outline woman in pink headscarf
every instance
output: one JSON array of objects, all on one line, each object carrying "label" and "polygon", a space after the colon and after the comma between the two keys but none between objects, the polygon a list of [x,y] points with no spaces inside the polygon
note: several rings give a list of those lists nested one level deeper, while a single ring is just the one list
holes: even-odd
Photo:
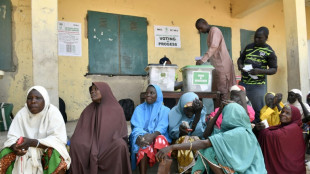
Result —
[{"label": "woman in pink headscarf", "polygon": [[[249,105],[247,104],[248,100],[245,93],[245,89],[243,86],[237,85],[235,85],[231,87],[230,92],[230,99],[235,102],[236,102],[244,107],[248,114],[251,122],[255,119],[255,112],[253,108]],[[221,128],[222,118],[223,120],[222,114],[220,114],[216,122],[216,132]],[[207,118],[206,116],[206,122],[207,122],[215,116],[219,109],[220,108],[216,108]]]}]

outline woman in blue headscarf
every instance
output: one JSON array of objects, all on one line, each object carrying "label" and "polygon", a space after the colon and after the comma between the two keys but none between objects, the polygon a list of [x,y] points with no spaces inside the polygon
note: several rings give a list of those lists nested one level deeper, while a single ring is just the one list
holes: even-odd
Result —
[{"label": "woman in blue headscarf", "polygon": [[196,150],[203,149],[198,152],[199,155],[196,163],[191,172],[195,174],[203,173],[206,168],[209,174],[211,170],[215,173],[236,173],[240,174],[247,173],[255,174],[253,173],[265,174],[267,173],[265,167],[264,160],[261,149],[256,138],[251,129],[250,120],[244,108],[240,105],[236,103],[232,103],[225,106],[223,110],[223,119],[220,132],[209,137],[205,140],[199,140],[192,143],[180,144],[175,144],[162,149],[156,154],[157,161],[160,161],[165,158],[167,153],[176,150]]},{"label": "woman in blue headscarf", "polygon": [[[205,120],[206,110],[203,106],[201,101],[199,101],[199,99],[198,95],[193,92],[188,92],[184,94],[183,94],[180,99],[177,105],[171,109],[170,113],[169,114],[169,136],[173,139],[177,139],[182,136],[185,135],[197,136],[201,138],[203,138],[203,133],[206,127]],[[184,123],[183,125],[182,122],[186,122],[189,124],[189,128],[184,127]],[[187,131],[189,129],[191,132]],[[194,118],[196,118],[195,122]],[[195,116],[198,115],[198,117]]]},{"label": "woman in blue headscarf", "polygon": [[[177,140],[176,144],[192,142],[200,139],[198,138],[204,139],[203,136],[206,127],[205,118],[206,113],[202,103],[197,95],[193,92],[188,92],[183,94],[180,99],[177,105],[173,107],[169,114],[169,136],[173,139]],[[180,173],[184,172],[191,168],[195,163],[195,159],[196,151],[193,152],[188,150],[180,150],[177,155],[178,165],[178,169]]]},{"label": "woman in blue headscarf", "polygon": [[135,110],[131,119],[132,132],[130,136],[131,151],[131,155],[132,169],[134,170],[138,164],[140,173],[141,174],[146,174],[147,166],[147,162],[151,167],[156,163],[155,155],[157,150],[168,146],[171,141],[168,135],[168,116],[170,109],[163,105],[163,95],[161,90],[159,86],[155,85],[148,85],[146,92],[146,101],[143,103],[137,106]]}]

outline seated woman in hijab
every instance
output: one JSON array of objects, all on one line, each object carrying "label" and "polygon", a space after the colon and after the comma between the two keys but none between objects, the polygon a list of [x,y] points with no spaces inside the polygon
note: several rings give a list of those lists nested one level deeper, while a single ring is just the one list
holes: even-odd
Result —
[{"label": "seated woman in hijab", "polygon": [[[147,162],[151,167],[156,163],[155,156],[157,150],[168,146],[171,141],[168,135],[168,116],[170,109],[162,104],[163,102],[163,95],[161,90],[159,86],[155,85],[149,85],[146,90],[146,101],[143,103],[137,106],[135,110],[131,119],[132,132],[130,136],[131,154],[131,161],[133,170],[139,165],[140,174],[147,174]],[[168,162],[164,162],[158,165],[160,170],[164,169],[166,164],[168,171],[172,161],[168,159]],[[164,173],[164,171],[161,172]]]},{"label": "seated woman in hijab", "polygon": [[174,150],[200,150],[198,153],[198,159],[192,170],[192,173],[197,174],[204,173],[205,169],[209,174],[212,170],[215,173],[253,173],[266,174],[266,172],[263,156],[259,145],[255,136],[252,131],[250,120],[244,108],[240,104],[234,103],[230,103],[224,107],[223,103],[218,112],[223,112],[223,118],[221,126],[220,133],[208,137],[204,140],[198,140],[193,142],[180,144],[175,144],[162,149],[157,153],[156,158],[159,161],[165,159],[167,154],[168,153]]},{"label": "seated woman in hijab", "polygon": [[303,131],[303,135],[306,145],[309,146],[308,141],[309,143],[309,135],[310,127],[308,123],[310,120],[310,108],[307,104],[302,101],[302,92],[298,89],[293,89],[288,92],[288,94],[287,103],[284,104],[289,104],[295,106],[300,111],[301,115],[302,123],[303,121],[302,127]]},{"label": "seated woman in hijab", "polygon": [[293,89],[288,92],[288,96],[287,100],[288,102],[284,104],[289,104],[294,106],[298,108],[301,114],[302,119],[306,117],[309,117],[309,122],[310,120],[310,108],[306,103],[302,102],[302,92],[298,89]]},{"label": "seated woman in hijab", "polygon": [[284,105],[281,101],[282,99],[282,95],[283,94],[279,93],[276,94],[272,92],[268,92],[265,96],[265,103],[266,105],[261,109],[260,114],[260,120],[267,120],[269,126],[275,126],[280,124],[280,119],[279,115]]},{"label": "seated woman in hijab", "polygon": [[81,115],[71,139],[70,151],[70,155],[72,159],[71,172],[74,174],[97,174],[101,173],[122,174],[130,174],[131,172],[129,156],[129,151],[127,145],[128,136],[127,127],[123,110],[114,96],[108,84],[103,82],[93,82],[91,87],[89,89],[92,102],[84,110]]},{"label": "seated woman in hijab", "polygon": [[[192,142],[203,138],[203,133],[206,127],[205,118],[206,113],[204,108],[203,110],[203,105],[198,96],[193,92],[188,92],[183,94],[180,99],[177,105],[170,111],[169,116],[169,135],[172,139],[176,140],[176,144]],[[183,150],[176,152],[178,153],[177,157],[178,163],[178,169],[180,173],[187,171],[195,164],[195,160],[196,152],[188,151],[184,151]]]},{"label": "seated woman in hijab", "polygon": [[4,148],[0,154],[0,173],[25,173],[30,174],[53,173],[65,173],[70,166],[71,160],[66,148],[65,145],[67,141],[66,127],[62,116],[58,108],[51,104],[48,93],[44,87],[40,86],[33,86],[28,90],[27,95],[26,104],[16,115],[13,120],[8,132],[7,139],[4,144]]},{"label": "seated woman in hijab", "polygon": [[[230,92],[230,100],[235,102],[239,104],[245,108],[247,112],[250,119],[250,122],[254,121],[255,117],[255,112],[253,108],[247,103],[249,102],[247,97],[246,96],[245,88],[243,86],[237,85],[235,85],[231,87]],[[214,128],[214,132],[212,133],[218,133],[221,127],[222,119],[223,119],[222,114],[220,114],[217,119],[216,124]],[[206,121],[207,123],[212,119],[215,117],[219,110],[219,108],[216,108],[210,115],[206,117]]]},{"label": "seated woman in hijab", "polygon": [[305,162],[305,144],[303,138],[301,126],[301,115],[299,111],[295,106],[289,105],[285,105],[282,110],[280,114],[280,120],[281,124],[277,126],[273,126],[259,131],[258,135],[258,139],[264,156],[266,167],[268,174],[306,174]]}]

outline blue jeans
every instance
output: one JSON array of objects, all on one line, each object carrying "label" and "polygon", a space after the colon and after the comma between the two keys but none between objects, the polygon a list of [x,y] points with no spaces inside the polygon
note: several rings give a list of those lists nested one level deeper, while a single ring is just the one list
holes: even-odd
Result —
[{"label": "blue jeans", "polygon": [[261,85],[245,84],[241,82],[240,81],[239,85],[244,86],[246,89],[246,94],[251,103],[253,108],[255,112],[255,120],[252,121],[252,123],[256,123],[260,122],[260,110],[264,107],[265,103],[264,101],[264,97],[267,92],[267,86],[265,85]]}]

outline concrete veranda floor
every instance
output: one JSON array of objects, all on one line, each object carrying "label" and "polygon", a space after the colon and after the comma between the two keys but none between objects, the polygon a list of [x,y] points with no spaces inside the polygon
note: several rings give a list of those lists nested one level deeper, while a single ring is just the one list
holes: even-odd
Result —
[{"label": "concrete veranda floor", "polygon": [[[67,122],[66,126],[67,132],[67,136],[70,138],[74,132],[77,122],[78,121],[69,121],[71,122]],[[0,132],[0,144],[1,150],[2,148],[7,136],[7,131],[3,132]],[[157,172],[157,165],[158,167],[157,163],[155,166],[148,170],[148,173],[151,174],[156,174]],[[128,132],[131,132],[130,124],[128,121]],[[138,169],[134,171],[133,170],[133,174],[139,174]],[[306,155],[306,158],[309,162],[310,160],[310,155]],[[177,169],[177,168],[176,164],[173,164],[172,167],[173,169]],[[310,170],[307,169],[307,174],[310,174]]]}]

